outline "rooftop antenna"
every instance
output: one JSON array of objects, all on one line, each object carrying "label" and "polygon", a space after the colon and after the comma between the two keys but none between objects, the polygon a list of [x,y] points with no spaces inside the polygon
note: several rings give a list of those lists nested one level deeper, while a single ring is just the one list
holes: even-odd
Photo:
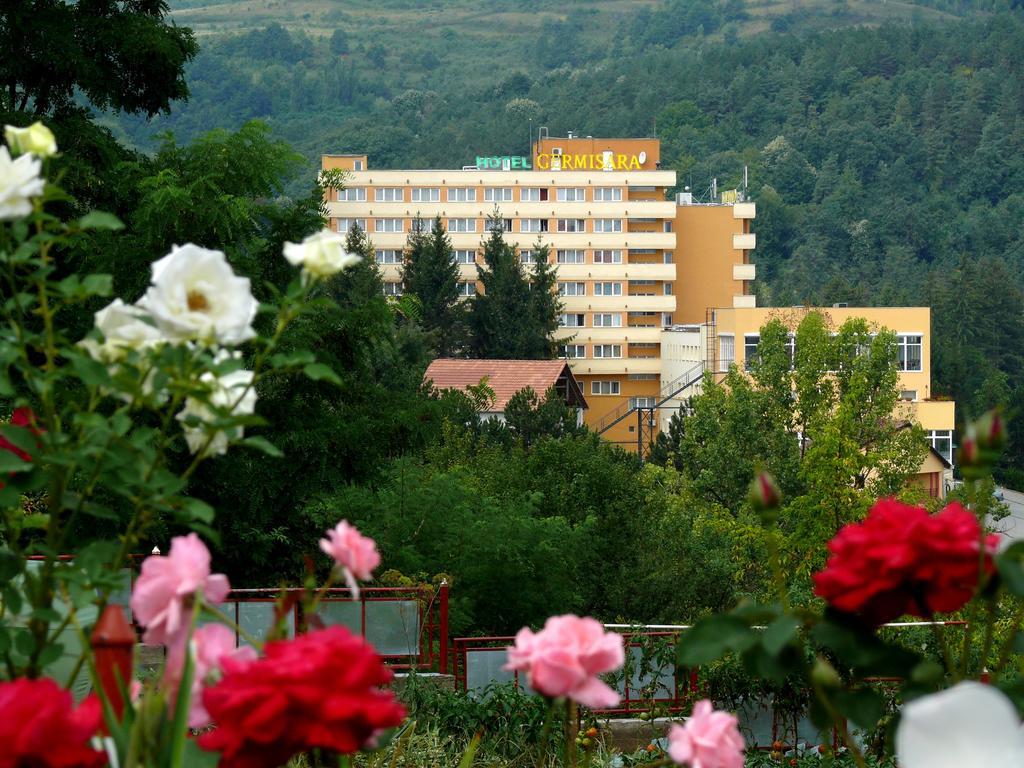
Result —
[{"label": "rooftop antenna", "polygon": [[529,126],[529,136],[528,149],[527,156],[532,157],[533,145],[532,120],[532,118],[528,118]]},{"label": "rooftop antenna", "polygon": [[711,181],[711,203],[715,202],[717,198],[717,178],[713,177]]},{"label": "rooftop antenna", "polygon": [[745,193],[748,188],[748,166],[744,164],[743,183],[743,187]]}]

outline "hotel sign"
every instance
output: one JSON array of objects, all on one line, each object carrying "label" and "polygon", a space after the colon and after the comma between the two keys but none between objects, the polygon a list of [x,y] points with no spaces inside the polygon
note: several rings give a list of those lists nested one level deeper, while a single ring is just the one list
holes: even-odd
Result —
[{"label": "hotel sign", "polygon": [[605,151],[600,153],[588,154],[575,154],[545,153],[537,155],[535,167],[530,158],[525,156],[477,156],[475,164],[479,170],[537,170],[548,171],[614,171],[641,170],[646,158],[646,153],[629,155]]}]

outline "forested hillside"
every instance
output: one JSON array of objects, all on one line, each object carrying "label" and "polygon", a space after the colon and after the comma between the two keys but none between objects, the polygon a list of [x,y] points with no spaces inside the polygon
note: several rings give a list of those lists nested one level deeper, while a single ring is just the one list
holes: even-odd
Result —
[{"label": "forested hillside", "polygon": [[176,4],[178,23],[196,26],[202,48],[187,74],[192,98],[158,120],[124,119],[118,125],[140,146],[166,128],[185,140],[216,126],[235,127],[249,118],[261,118],[308,157],[307,179],[320,152],[361,151],[378,167],[460,166],[477,153],[526,152],[530,124],[597,135],[659,136],[664,163],[700,196],[715,176],[721,189],[737,185],[748,165],[757,218],[760,303],[771,304],[849,302],[853,304],[930,304],[934,310],[936,392],[954,395],[970,413],[999,402],[1019,408],[1024,400],[1024,88],[1024,13],[1009,2],[858,3],[854,2],[746,3],[741,0],[572,3],[521,0],[412,3],[393,1],[373,3]]}]

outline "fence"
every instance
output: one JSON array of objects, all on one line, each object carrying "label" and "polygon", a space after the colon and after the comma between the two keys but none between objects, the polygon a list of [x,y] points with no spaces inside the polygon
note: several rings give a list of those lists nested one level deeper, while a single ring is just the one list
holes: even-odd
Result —
[{"label": "fence", "polygon": [[[631,715],[656,709],[675,714],[688,712],[694,700],[706,695],[706,681],[698,669],[678,669],[675,662],[675,645],[682,634],[691,627],[684,625],[642,625],[604,624],[605,628],[622,633],[627,648],[626,663],[622,672],[607,679],[623,699],[616,708],[593,710],[597,716]],[[772,696],[739,696],[729,706],[737,712],[749,744],[756,748],[766,748],[778,740],[792,745],[800,742],[815,743],[821,734],[807,717],[790,706],[778,708]],[[452,671],[458,688],[468,693],[480,692],[489,685],[514,682],[521,690],[526,687],[518,672],[504,670],[506,648],[514,643],[514,636],[473,637],[452,640]],[[884,625],[896,631],[937,626],[948,626],[963,629],[965,621],[943,622],[898,622]],[[897,681],[893,678],[867,681],[884,685]]]},{"label": "fence", "polygon": [[[278,605],[284,606],[287,635],[294,636],[297,627],[341,625],[366,638],[391,667],[399,669],[432,669],[436,664],[439,672],[446,673],[448,658],[448,609],[449,587],[444,582],[435,590],[432,586],[402,587],[363,587],[357,600],[344,588],[329,589],[320,601],[315,616],[304,616],[299,599],[301,589],[237,589],[231,591],[221,609],[247,634],[261,641],[276,622]],[[236,631],[236,643],[244,643],[243,639]]]}]

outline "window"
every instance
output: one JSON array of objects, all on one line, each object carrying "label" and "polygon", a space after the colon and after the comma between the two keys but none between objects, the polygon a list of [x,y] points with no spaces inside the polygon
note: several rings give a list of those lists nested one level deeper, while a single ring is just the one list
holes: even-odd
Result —
[{"label": "window", "polygon": [[512,201],[513,197],[513,192],[512,188],[485,188],[484,200],[487,202],[503,202]]},{"label": "window", "polygon": [[540,232],[548,232],[548,219],[521,219],[521,232],[529,232],[533,233]]},{"label": "window", "polygon": [[627,377],[632,381],[654,381],[658,380],[659,376],[658,374],[631,374]]},{"label": "window", "polygon": [[362,187],[357,188],[337,189],[337,201],[357,201],[361,202],[366,201],[366,188]]},{"label": "window", "polygon": [[735,341],[733,335],[723,335],[719,337],[719,371],[727,371],[734,361]]},{"label": "window", "polygon": [[622,188],[616,188],[596,187],[594,190],[594,202],[617,202],[622,200]]},{"label": "window", "polygon": [[594,263],[617,264],[622,264],[622,250],[594,250]]},{"label": "window", "polygon": [[463,233],[470,233],[476,231],[476,220],[473,218],[453,218],[448,220],[448,231],[454,233],[458,232]]},{"label": "window", "polygon": [[586,358],[586,349],[585,345],[569,344],[559,346],[559,356],[563,358]]},{"label": "window", "polygon": [[584,250],[573,249],[575,250],[557,250],[557,263],[562,264],[580,264],[584,263]]},{"label": "window", "polygon": [[629,398],[629,404],[630,408],[652,408],[656,405],[657,401],[655,397],[647,396],[638,396]]},{"label": "window", "polygon": [[663,285],[663,289],[664,295],[669,296],[673,295],[673,285],[669,282],[665,282]]},{"label": "window", "polygon": [[622,358],[622,349],[621,345],[615,344],[604,344],[602,345],[594,345],[593,352],[594,358]]},{"label": "window", "polygon": [[539,202],[548,200],[548,188],[524,188],[526,187],[520,189],[520,201],[525,202]]},{"label": "window", "polygon": [[898,370],[910,372],[922,371],[922,335],[897,335],[898,366]]},{"label": "window", "polygon": [[671,312],[662,312],[662,327],[670,327],[673,323],[673,316]]},{"label": "window", "polygon": [[477,292],[477,287],[475,282],[459,282],[458,287],[459,295],[462,297],[468,297],[475,296]]},{"label": "window", "polygon": [[411,191],[411,202],[440,202],[440,188],[413,188]]},{"label": "window", "polygon": [[663,227],[663,231],[670,234],[673,230],[673,222],[669,220],[665,220]]},{"label": "window", "polygon": [[447,202],[476,202],[476,188],[449,188],[447,191]]},{"label": "window", "polygon": [[458,249],[453,251],[453,259],[456,264],[475,264],[475,250],[466,250]]},{"label": "window", "polygon": [[599,296],[622,296],[622,283],[618,282],[599,282],[594,284],[594,295]]},{"label": "window", "polygon": [[354,224],[359,226],[360,230],[366,231],[366,219],[354,219],[346,218],[346,219],[337,219],[337,231],[343,234],[348,233]]},{"label": "window", "polygon": [[362,160],[354,160],[353,165],[353,171],[360,171],[364,170],[364,164]]},{"label": "window", "polygon": [[904,401],[912,402],[917,400],[917,390],[901,390],[900,399]]},{"label": "window", "polygon": [[488,219],[488,231],[512,232],[513,219],[505,219],[499,218],[497,219]]},{"label": "window", "polygon": [[536,263],[537,259],[535,253],[531,250],[520,250],[520,259],[522,264],[531,264]]},{"label": "window", "polygon": [[585,282],[558,282],[558,294],[561,296],[582,296],[586,295],[586,286]]},{"label": "window", "polygon": [[377,188],[375,191],[375,202],[402,202],[404,198],[402,188],[386,188]]},{"label": "window", "polygon": [[622,317],[620,313],[596,313],[593,317],[593,323],[594,327],[621,327],[622,323]]},{"label": "window", "polygon": [[585,232],[585,220],[581,219],[557,219],[557,231],[570,233],[577,232]]},{"label": "window", "polygon": [[594,232],[603,233],[616,233],[622,231],[622,220],[618,219],[596,219],[594,222]]},{"label": "window", "polygon": [[952,430],[929,430],[926,434],[930,445],[933,449],[949,462],[952,463]]},{"label": "window", "polygon": [[620,395],[620,382],[616,381],[591,381],[591,395]]},{"label": "window", "polygon": [[562,202],[581,202],[585,201],[585,188],[557,188],[557,201]]},{"label": "window", "polygon": [[759,335],[755,334],[746,334],[744,338],[744,350],[745,370],[751,371],[757,356],[757,350],[759,342]]},{"label": "window", "polygon": [[434,231],[435,219],[433,218],[425,218],[417,217],[411,221],[411,226],[410,231],[425,234],[429,234]]},{"label": "window", "polygon": [[380,219],[375,220],[375,232],[380,233],[399,233],[404,231],[403,224],[403,219],[399,218],[390,218]]},{"label": "window", "polygon": [[385,296],[401,296],[403,293],[403,287],[401,282],[383,282],[383,292]]},{"label": "window", "polygon": [[561,314],[559,317],[559,327],[585,327],[585,315],[581,313],[572,313],[570,314]]},{"label": "window", "polygon": [[398,264],[402,263],[402,252],[394,249],[377,249],[375,252],[375,259],[378,264]]}]

